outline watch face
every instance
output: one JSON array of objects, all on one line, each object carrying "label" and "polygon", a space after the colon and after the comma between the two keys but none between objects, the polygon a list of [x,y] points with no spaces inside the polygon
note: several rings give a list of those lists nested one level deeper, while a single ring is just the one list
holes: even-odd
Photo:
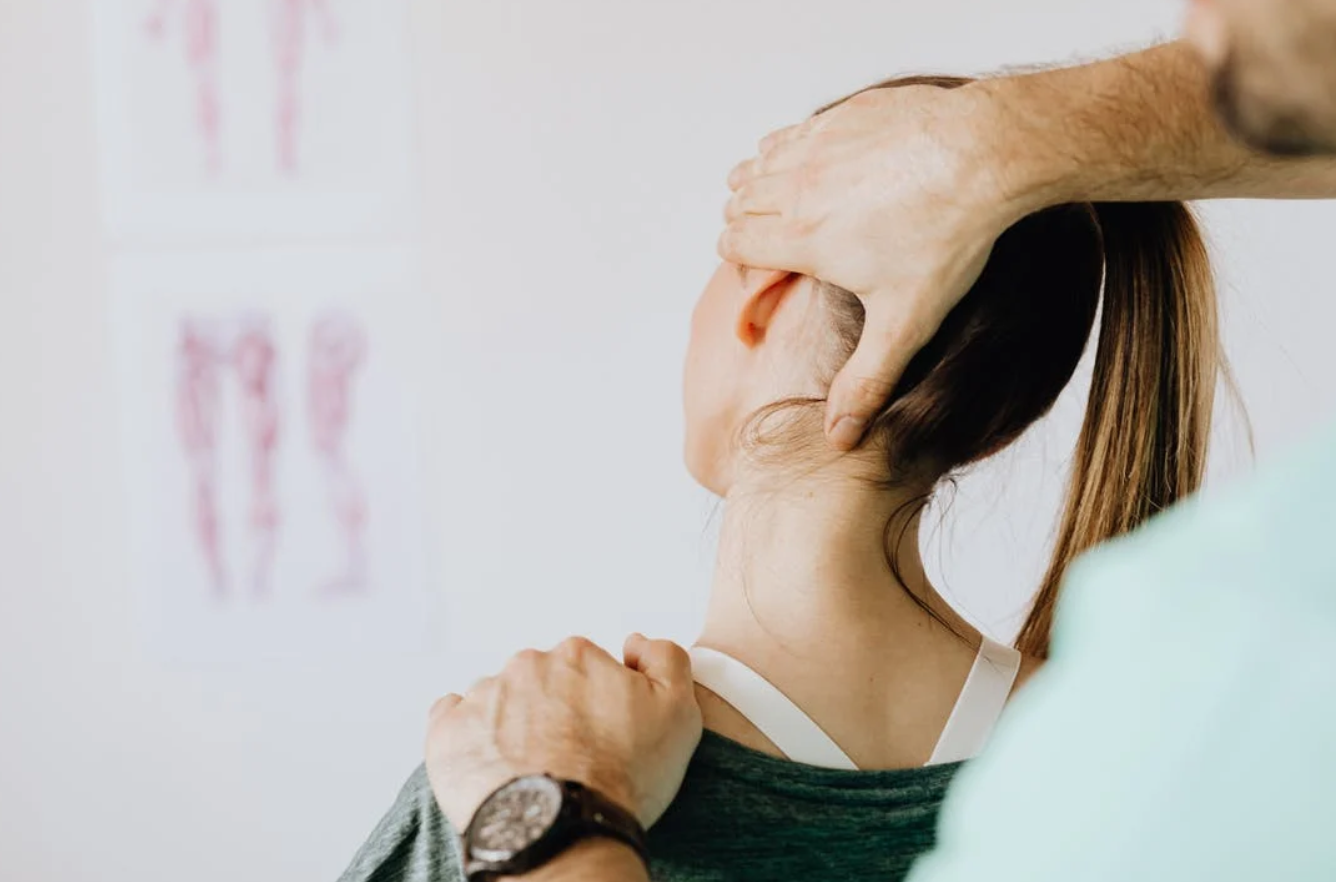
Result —
[{"label": "watch face", "polygon": [[558,818],[564,796],[559,783],[545,776],[534,775],[517,779],[496,792],[480,807],[470,826],[469,840],[473,857],[485,861],[507,861],[541,838]]}]

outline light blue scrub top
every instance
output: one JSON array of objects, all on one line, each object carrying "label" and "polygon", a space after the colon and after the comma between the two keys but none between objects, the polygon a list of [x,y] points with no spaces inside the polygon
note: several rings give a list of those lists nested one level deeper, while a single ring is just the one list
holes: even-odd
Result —
[{"label": "light blue scrub top", "polygon": [[1336,880],[1336,424],[1225,492],[1187,501],[1131,535],[1087,555],[1071,570],[1058,615],[1051,660],[1013,701],[984,755],[963,770],[946,798],[937,849],[917,864],[909,882],[1059,882]]}]

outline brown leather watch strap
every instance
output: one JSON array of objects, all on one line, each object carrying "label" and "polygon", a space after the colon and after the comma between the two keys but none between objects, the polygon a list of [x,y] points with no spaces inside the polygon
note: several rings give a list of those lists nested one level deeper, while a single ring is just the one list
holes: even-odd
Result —
[{"label": "brown leather watch strap", "polygon": [[633,814],[595,790],[575,781],[562,781],[563,786],[572,799],[580,808],[580,823],[586,835],[608,836],[623,842],[635,850],[648,869],[648,851],[645,830]]}]

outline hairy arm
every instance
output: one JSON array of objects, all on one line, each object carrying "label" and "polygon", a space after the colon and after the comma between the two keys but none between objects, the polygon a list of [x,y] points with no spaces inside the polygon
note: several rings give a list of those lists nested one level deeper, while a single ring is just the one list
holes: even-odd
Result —
[{"label": "hairy arm", "polygon": [[608,839],[590,839],[577,844],[549,863],[520,877],[505,877],[516,882],[650,882],[644,864],[637,855],[626,846]]},{"label": "hairy arm", "polygon": [[757,156],[734,168],[719,255],[737,264],[801,273],[828,281],[857,294],[867,311],[860,344],[830,386],[825,430],[836,447],[851,449],[890,394],[906,364],[976,281],[996,240],[1011,224],[1040,209],[1068,202],[1160,201],[1242,197],[1283,198],[1336,197],[1336,159],[1279,159],[1262,157],[1235,143],[1213,114],[1209,71],[1187,43],[1170,43],[1108,61],[983,80],[954,90],[915,85],[867,90],[804,122],[767,136]]},{"label": "hairy arm", "polygon": [[1144,201],[1231,198],[1336,198],[1336,158],[1266,158],[1238,144],[1223,127],[1212,110],[1210,76],[1194,49],[1183,42],[1172,42],[1133,54],[1080,66],[988,80],[970,86],[988,95],[998,114],[996,121],[1007,133],[998,140],[1004,186],[1012,193],[1021,212],[1069,201]]}]

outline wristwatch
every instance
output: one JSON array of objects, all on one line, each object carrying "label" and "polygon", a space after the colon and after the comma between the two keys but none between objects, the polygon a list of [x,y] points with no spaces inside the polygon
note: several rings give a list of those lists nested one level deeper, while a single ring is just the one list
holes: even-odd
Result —
[{"label": "wristwatch", "polygon": [[645,831],[633,815],[596,791],[577,782],[541,774],[518,777],[501,786],[482,803],[461,838],[465,873],[469,882],[488,882],[502,875],[521,875],[543,865],[580,840],[592,836],[607,836],[631,846],[648,866]]}]

